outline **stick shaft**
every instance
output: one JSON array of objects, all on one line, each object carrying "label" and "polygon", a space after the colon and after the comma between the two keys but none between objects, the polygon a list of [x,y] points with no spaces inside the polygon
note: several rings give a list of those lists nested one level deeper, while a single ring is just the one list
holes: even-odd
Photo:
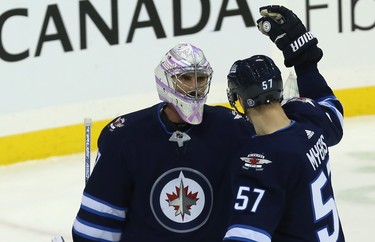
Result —
[{"label": "stick shaft", "polygon": [[90,156],[91,150],[91,130],[92,122],[91,118],[85,118],[84,122],[85,130],[85,183],[87,183],[90,176],[91,170],[91,154]]}]

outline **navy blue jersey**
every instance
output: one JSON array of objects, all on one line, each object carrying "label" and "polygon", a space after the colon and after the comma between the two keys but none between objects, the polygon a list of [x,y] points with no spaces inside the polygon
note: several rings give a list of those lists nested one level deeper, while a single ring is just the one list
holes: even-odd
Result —
[{"label": "navy blue jersey", "polygon": [[95,241],[160,242],[172,241],[185,242],[208,242],[222,241],[227,227],[227,219],[231,211],[231,188],[228,171],[234,150],[246,139],[255,133],[244,119],[235,114],[232,110],[222,107],[205,106],[203,123],[191,126],[186,132],[174,132],[168,129],[161,119],[161,112],[164,102],[152,107],[119,117],[104,128],[98,141],[98,155],[96,164],[84,191],[82,203],[73,227],[73,241]]},{"label": "navy blue jersey", "polygon": [[321,241],[344,241],[344,237],[334,198],[331,182],[331,174],[328,147],[337,144],[342,137],[342,124],[341,103],[333,96],[328,96],[315,101],[304,98],[294,98],[283,106],[285,112],[292,121],[289,126],[269,135],[253,136],[239,151],[234,162],[233,191],[234,200],[232,207],[233,211],[230,224],[224,239],[226,241],[292,242]]}]

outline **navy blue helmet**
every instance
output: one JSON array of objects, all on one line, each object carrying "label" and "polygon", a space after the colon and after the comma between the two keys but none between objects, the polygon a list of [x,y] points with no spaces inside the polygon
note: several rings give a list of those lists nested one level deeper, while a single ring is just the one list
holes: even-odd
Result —
[{"label": "navy blue helmet", "polygon": [[228,88],[227,90],[228,100],[231,106],[234,107],[239,95],[240,96],[246,109],[269,103],[273,100],[282,101],[283,84],[280,70],[275,64],[271,58],[263,55],[256,55],[246,59],[236,61],[232,66],[227,76],[228,82]]}]

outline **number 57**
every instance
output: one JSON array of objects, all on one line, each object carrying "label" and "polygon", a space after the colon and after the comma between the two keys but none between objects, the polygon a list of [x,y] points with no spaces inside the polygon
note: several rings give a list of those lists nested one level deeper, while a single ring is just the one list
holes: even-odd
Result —
[{"label": "number 57", "polygon": [[248,206],[249,201],[249,197],[252,193],[256,193],[257,197],[251,209],[251,212],[256,212],[256,210],[265,192],[265,190],[254,188],[252,192],[250,187],[242,186],[240,186],[238,190],[237,196],[236,200],[239,202],[236,202],[234,208],[237,210],[245,210]]},{"label": "number 57", "polygon": [[268,79],[270,80],[264,81],[262,82],[262,86],[263,90],[268,90],[266,89],[272,88],[272,79]]}]

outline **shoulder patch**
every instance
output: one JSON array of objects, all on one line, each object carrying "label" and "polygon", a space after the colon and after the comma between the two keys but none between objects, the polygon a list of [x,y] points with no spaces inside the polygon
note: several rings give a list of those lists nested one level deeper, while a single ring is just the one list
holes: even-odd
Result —
[{"label": "shoulder patch", "polygon": [[108,125],[109,129],[111,132],[115,130],[116,128],[120,128],[124,126],[125,124],[125,119],[124,117],[120,117],[118,118]]},{"label": "shoulder patch", "polygon": [[247,157],[240,157],[241,160],[245,162],[244,163],[242,167],[243,169],[248,170],[251,168],[256,170],[257,171],[261,171],[264,169],[264,165],[272,163],[273,162],[265,158],[265,156],[261,154],[251,153],[252,154],[248,154]]}]

